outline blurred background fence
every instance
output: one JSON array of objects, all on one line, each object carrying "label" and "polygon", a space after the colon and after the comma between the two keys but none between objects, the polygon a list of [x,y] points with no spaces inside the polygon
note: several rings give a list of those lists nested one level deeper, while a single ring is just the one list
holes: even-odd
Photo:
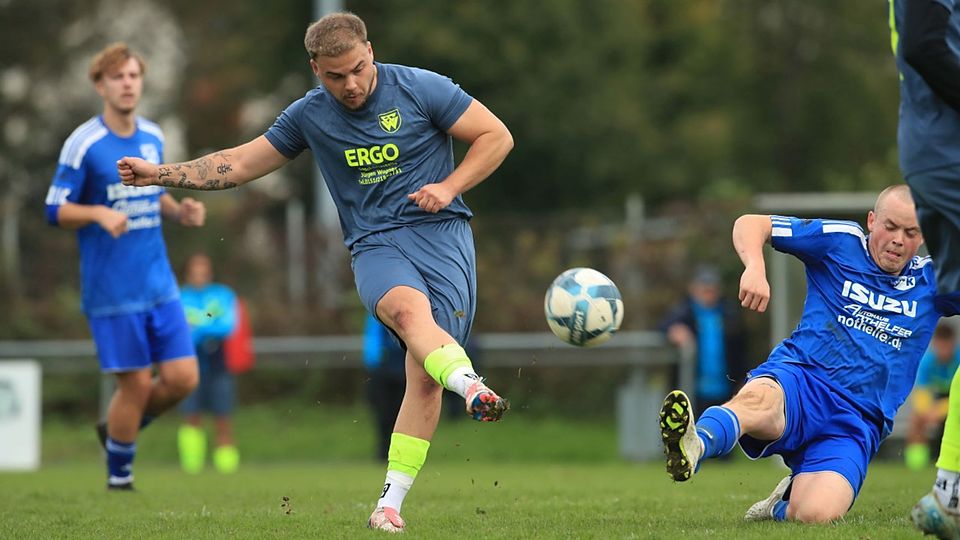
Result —
[{"label": "blurred background fence", "polygon": [[[583,349],[561,344],[551,333],[507,334],[482,334],[472,341],[479,354],[475,361],[522,414],[535,417],[561,415],[577,419],[616,415],[621,456],[633,459],[651,459],[660,453],[656,412],[667,389],[679,382],[685,388],[691,387],[694,365],[667,344],[660,333],[631,331],[620,334],[601,348]],[[256,339],[257,368],[241,376],[240,402],[250,405],[282,401],[286,404],[352,405],[362,400],[367,380],[362,361],[362,335],[314,337],[294,336]],[[29,359],[39,361],[43,376],[43,411],[53,416],[89,420],[98,408],[102,415],[113,388],[112,376],[98,377],[97,364],[91,340],[53,340],[45,341],[0,341],[0,360]]]},{"label": "blurred background fence", "polygon": [[[637,351],[664,350],[632,342],[630,336],[651,336],[669,307],[683,296],[691,270],[705,261],[720,270],[725,297],[735,298],[741,266],[729,242],[733,219],[746,211],[788,212],[787,207],[754,199],[758,193],[818,192],[824,205],[851,192],[874,193],[899,179],[896,146],[898,78],[890,50],[886,3],[819,0],[622,0],[533,2],[420,0],[344,0],[343,6],[365,18],[377,61],[422,66],[449,76],[503,119],[515,138],[516,148],[493,176],[464,196],[472,210],[478,257],[478,308],[474,331],[483,347],[481,368],[524,414],[605,419],[622,408],[647,406],[618,399],[617,389],[678,377],[651,367],[637,372]],[[43,220],[44,200],[62,142],[76,126],[100,111],[101,101],[85,77],[90,56],[110,41],[125,40],[145,55],[148,63],[141,114],[160,123],[166,135],[166,160],[177,161],[241,143],[263,133],[284,107],[315,85],[302,44],[304,29],[315,16],[315,1],[0,0],[0,339],[11,356],[39,358],[44,366],[44,414],[91,419],[97,414],[100,378],[88,344],[89,331],[80,310],[77,248],[73,233],[50,228]],[[165,228],[171,262],[177,270],[192,251],[209,252],[220,280],[247,300],[261,358],[257,369],[239,380],[240,404],[279,400],[340,405],[362,402],[364,379],[356,340],[365,319],[339,233],[325,224],[308,154],[276,173],[235,191],[197,194],[208,207],[208,225],[198,231]],[[544,332],[542,305],[545,288],[564,268],[591,266],[613,278],[623,294],[626,311],[623,330],[612,342],[561,368],[544,367],[566,349],[557,341],[534,352],[508,348],[503,336]],[[783,337],[766,315],[745,313],[751,363],[764,359],[771,336]],[[803,277],[787,269],[773,291],[804,291]],[[58,357],[29,347],[79,347]],[[823,217],[863,218],[845,211]]]}]

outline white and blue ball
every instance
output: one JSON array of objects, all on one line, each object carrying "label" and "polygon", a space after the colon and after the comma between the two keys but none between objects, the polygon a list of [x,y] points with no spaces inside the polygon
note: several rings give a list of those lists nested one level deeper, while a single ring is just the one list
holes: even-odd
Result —
[{"label": "white and blue ball", "polygon": [[573,268],[562,273],[553,282],[547,291],[545,299],[545,313],[548,325],[553,333],[562,340],[573,345],[585,347],[598,345],[610,339],[619,328],[623,319],[624,308],[621,295],[613,281],[600,272],[590,268]]}]

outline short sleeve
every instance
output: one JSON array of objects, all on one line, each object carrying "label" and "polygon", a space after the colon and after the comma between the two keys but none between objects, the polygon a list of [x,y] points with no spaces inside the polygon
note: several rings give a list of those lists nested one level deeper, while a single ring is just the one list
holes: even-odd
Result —
[{"label": "short sleeve", "polygon": [[773,215],[771,219],[772,229],[771,243],[775,250],[793,255],[807,263],[822,261],[823,257],[835,245],[841,241],[852,236],[865,244],[865,235],[858,224],[848,221],[809,219]]},{"label": "short sleeve", "polygon": [[45,210],[47,222],[53,225],[58,225],[58,217],[59,207],[66,202],[76,203],[80,202],[80,197],[86,177],[84,165],[82,161],[77,169],[67,163],[59,163],[45,200]]},{"label": "short sleeve", "polygon": [[269,142],[285,157],[291,160],[297,157],[307,146],[302,130],[301,119],[307,98],[305,97],[294,102],[284,110],[265,134]]},{"label": "short sleeve", "polygon": [[415,73],[417,84],[417,97],[434,124],[443,131],[449,130],[463,114],[474,99],[449,78],[427,70],[417,69]]}]

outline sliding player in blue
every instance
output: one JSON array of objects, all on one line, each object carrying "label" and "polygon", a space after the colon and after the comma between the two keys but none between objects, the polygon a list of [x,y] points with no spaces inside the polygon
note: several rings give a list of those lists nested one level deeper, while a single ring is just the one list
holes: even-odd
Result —
[{"label": "sliding player in blue", "polygon": [[103,114],[83,123],[65,141],[46,201],[46,214],[50,224],[77,231],[80,259],[82,309],[87,316],[102,372],[115,374],[117,384],[104,423],[97,424],[98,435],[107,452],[108,488],[122,490],[133,489],[132,465],[136,451],[136,439],[140,429],[191,392],[198,380],[197,364],[190,333],[179,298],[177,282],[169,263],[161,227],[162,219],[171,219],[185,226],[201,226],[206,213],[203,204],[187,197],[178,202],[160,187],[136,188],[122,185],[116,171],[116,160],[132,153],[159,164],[163,155],[163,135],[158,125],[134,114],[142,93],[145,62],[121,42],[107,47],[92,60],[89,75],[104,103]]},{"label": "sliding player in blue", "polygon": [[958,314],[960,299],[957,295],[938,296],[931,258],[915,256],[923,240],[908,186],[896,185],[883,190],[867,218],[868,236],[855,222],[746,214],[737,220],[733,230],[733,244],[744,265],[739,296],[743,307],[763,313],[771,296],[763,254],[764,243],[800,259],[806,267],[807,293],[802,318],[791,336],[775,347],[766,361],[748,373],[746,385],[725,405],[708,408],[698,420],[693,418],[690,401],[682,391],[675,390],[666,397],[660,415],[667,469],[676,482],[690,480],[706,459],[724,455],[738,444],[751,459],[779,454],[791,470],[769,497],[753,505],[744,516],[748,520],[794,520],[804,522],[828,522],[842,517],[854,503],[879,444],[891,432],[894,415],[911,391],[920,361],[940,316]]}]

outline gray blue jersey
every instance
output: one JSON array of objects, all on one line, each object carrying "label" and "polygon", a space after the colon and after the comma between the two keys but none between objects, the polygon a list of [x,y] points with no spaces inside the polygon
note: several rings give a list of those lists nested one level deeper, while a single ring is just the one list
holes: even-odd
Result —
[{"label": "gray blue jersey", "polygon": [[446,208],[435,214],[422,210],[406,197],[424,185],[443,181],[454,169],[452,139],[446,132],[466,110],[473,99],[450,79],[426,70],[397,65],[376,63],[378,84],[365,105],[356,111],[343,106],[321,86],[310,91],[283,111],[265,136],[282,155],[292,159],[308,148],[312,151],[337,207],[346,245],[350,247],[366,235],[408,225],[458,218],[471,219],[472,213],[459,196]]},{"label": "gray blue jersey", "polygon": [[802,318],[793,334],[772,351],[768,362],[786,362],[803,365],[870,420],[881,426],[883,436],[889,433],[895,413],[913,387],[919,363],[940,317],[958,314],[958,294],[938,295],[930,257],[914,257],[898,276],[892,276],[880,269],[871,257],[862,228],[854,222],[772,216],[772,245],[776,250],[794,255],[806,264],[807,291]]},{"label": "gray blue jersey", "polygon": [[[960,164],[960,114],[938,97],[934,93],[919,73],[904,60],[898,32],[903,26],[906,0],[891,0],[891,27],[897,66],[900,73],[900,87],[901,97],[898,140],[901,168],[906,179],[916,173]],[[954,54],[960,56],[960,9],[954,9],[957,0],[935,0],[951,11],[946,37],[947,45]]]}]

